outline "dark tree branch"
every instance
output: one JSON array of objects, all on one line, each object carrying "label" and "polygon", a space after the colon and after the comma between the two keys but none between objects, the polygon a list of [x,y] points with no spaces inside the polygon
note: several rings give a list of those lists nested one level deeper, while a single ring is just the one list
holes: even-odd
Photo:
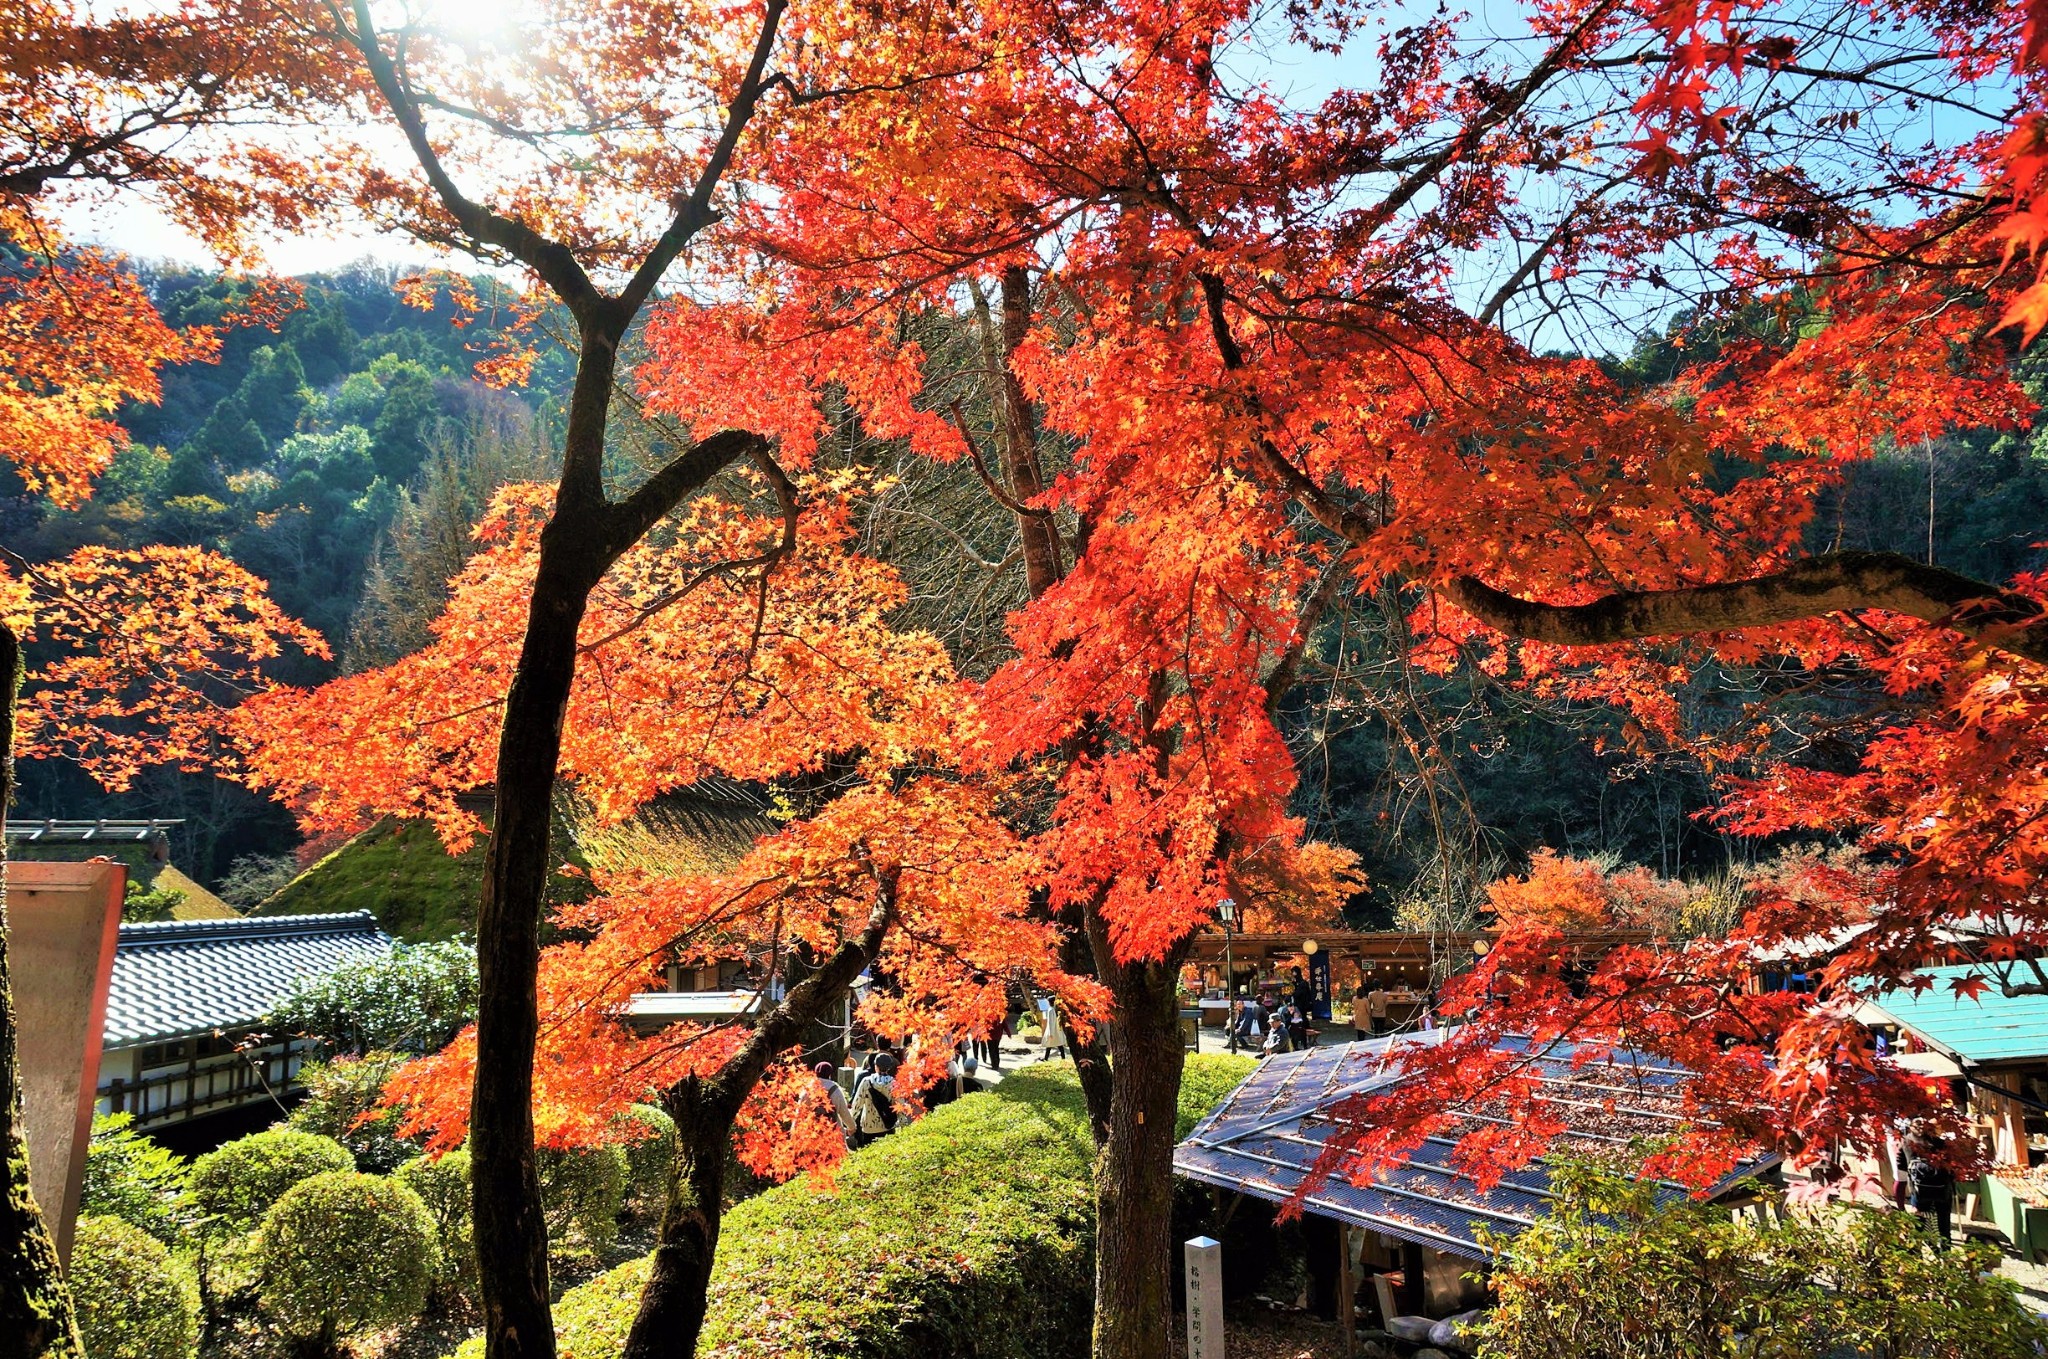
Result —
[{"label": "dark tree branch", "polygon": [[606,547],[616,545],[613,555],[626,550],[691,493],[743,456],[754,458],[765,470],[772,469],[769,478],[784,502],[786,520],[795,495],[793,486],[768,456],[768,441],[752,432],[729,430],[710,435],[665,464],[629,495],[608,510],[605,532]]},{"label": "dark tree branch", "polygon": [[604,299],[567,246],[464,196],[443,164],[429,137],[417,102],[400,72],[379,43],[368,0],[352,0],[354,19],[353,30],[335,7],[334,15],[339,32],[361,54],[375,84],[397,120],[409,146],[441,203],[471,239],[504,252],[533,269],[583,326],[591,324],[603,309]]},{"label": "dark tree branch", "polygon": [[970,463],[990,496],[1003,508],[1015,515],[1052,518],[1052,511],[1025,505],[1013,498],[994,477],[967,424],[959,402],[955,400],[949,405],[949,412],[956,429],[962,437]]},{"label": "dark tree branch", "polygon": [[705,1318],[709,1280],[721,1229],[724,1169],[736,1116],[776,1056],[800,1040],[804,1032],[876,956],[886,932],[897,919],[898,868],[877,869],[871,861],[866,864],[878,887],[874,907],[861,934],[845,942],[823,966],[792,988],[781,1003],[762,1016],[751,1036],[714,1076],[689,1076],[663,1094],[663,1105],[677,1124],[678,1156],[658,1240],[636,1316],[622,1348],[623,1359],[673,1359],[694,1354]]},{"label": "dark tree branch", "polygon": [[1309,643],[1322,616],[1349,575],[1340,556],[1327,566],[1322,576],[1299,610],[1292,639],[1264,680],[1268,715],[1276,715],[1279,706],[1296,681]]},{"label": "dark tree branch", "polygon": [[1481,326],[1491,326],[1522,286],[1556,247],[1564,241],[1572,228],[1586,211],[1609,191],[1627,179],[1627,175],[1615,175],[1606,179],[1562,217],[1544,239],[1535,247],[1491,297],[1476,318]]},{"label": "dark tree branch", "polygon": [[[1379,527],[1358,506],[1345,506],[1327,494],[1292,462],[1270,438],[1261,432],[1253,442],[1262,462],[1325,529],[1350,543],[1362,545]],[[1208,272],[1199,275],[1211,332],[1226,372],[1241,372],[1246,366],[1245,354],[1231,331],[1225,310],[1226,290],[1222,278]],[[1255,396],[1245,397],[1254,414],[1259,406]]]},{"label": "dark tree branch", "polygon": [[1486,105],[1442,150],[1426,159],[1396,185],[1367,215],[1374,227],[1388,221],[1451,166],[1468,153],[1486,134],[1521,111],[1546,84],[1568,69],[1578,54],[1581,41],[1601,24],[1618,6],[1613,0],[1591,6],[1572,31],[1559,38],[1541,60],[1514,87]]},{"label": "dark tree branch", "polygon": [[1616,593],[1583,605],[1556,605],[1518,598],[1467,575],[1437,587],[1458,608],[1493,628],[1523,639],[1573,646],[1731,630],[1797,621],[1839,611],[1877,608],[1949,626],[1990,646],[2036,663],[2048,664],[2048,617],[2039,603],[2030,597],[1893,553],[1837,552],[1802,560],[1779,571],[1742,581],[1676,589]]},{"label": "dark tree branch", "polygon": [[768,0],[757,40],[746,71],[730,104],[720,135],[690,194],[679,204],[675,218],[633,274],[618,298],[625,316],[633,316],[653,293],[662,275],[694,235],[717,218],[709,204],[737,148],[737,141],[750,121],[768,83],[763,79],[788,0]]},{"label": "dark tree branch", "polygon": [[872,869],[876,887],[875,903],[860,934],[845,942],[823,966],[792,988],[778,1006],[761,1017],[751,1037],[721,1069],[713,1082],[720,1091],[724,1106],[734,1112],[758,1083],[770,1061],[801,1038],[803,1033],[876,957],[882,942],[897,918],[899,869],[893,866]]}]

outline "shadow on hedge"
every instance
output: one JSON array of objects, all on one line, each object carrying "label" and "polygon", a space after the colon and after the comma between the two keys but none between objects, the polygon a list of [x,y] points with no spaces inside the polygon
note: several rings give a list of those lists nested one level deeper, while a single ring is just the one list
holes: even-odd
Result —
[{"label": "shadow on hedge", "polygon": [[[846,1158],[830,1191],[796,1180],[737,1205],[726,1214],[700,1354],[721,1359],[936,1359],[1035,1359],[1087,1351],[1091,1321],[1093,1208],[1084,1102],[1070,1064],[1056,1063],[1010,1073],[998,1087],[944,1106],[901,1132]],[[554,1308],[563,1359],[618,1359],[648,1266],[637,1259],[568,1292]],[[1247,1058],[1190,1057],[1181,1100],[1181,1134],[1253,1067]],[[460,1350],[461,1359],[481,1359],[480,1341]]]}]

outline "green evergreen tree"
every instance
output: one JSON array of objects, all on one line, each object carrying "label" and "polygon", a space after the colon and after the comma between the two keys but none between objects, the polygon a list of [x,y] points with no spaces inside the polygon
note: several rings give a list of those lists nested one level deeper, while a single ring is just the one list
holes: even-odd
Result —
[{"label": "green evergreen tree", "polygon": [[353,369],[357,338],[343,307],[330,296],[322,296],[286,320],[282,333],[302,365],[305,383],[314,388],[324,388],[340,380]]},{"label": "green evergreen tree", "polygon": [[[267,455],[268,445],[261,428],[237,395],[217,404],[186,446],[222,470],[228,472],[240,471],[259,465]],[[170,489],[167,485],[167,494],[190,494],[199,492]],[[173,475],[178,467],[174,458]]]},{"label": "green evergreen tree", "polygon": [[158,504],[165,504],[175,499],[202,496],[217,498],[226,493],[225,480],[216,464],[195,439],[173,454],[154,488]]},{"label": "green evergreen tree", "polygon": [[281,344],[258,349],[250,368],[237,388],[235,398],[262,433],[266,446],[273,445],[292,433],[310,401],[306,375],[294,347]]},{"label": "green evergreen tree", "polygon": [[386,398],[372,428],[372,455],[379,473],[400,486],[410,481],[426,457],[426,435],[439,412],[432,375],[422,365],[408,361],[393,365],[388,374],[382,376]]}]

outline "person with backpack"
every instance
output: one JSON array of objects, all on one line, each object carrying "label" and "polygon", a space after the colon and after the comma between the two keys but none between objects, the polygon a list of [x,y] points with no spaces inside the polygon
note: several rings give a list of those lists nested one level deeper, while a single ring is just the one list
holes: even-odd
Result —
[{"label": "person with backpack", "polygon": [[805,1102],[816,1101],[827,1109],[850,1143],[854,1132],[854,1124],[849,1101],[837,1078],[837,1067],[828,1060],[817,1063],[814,1069],[815,1084],[799,1097]]},{"label": "person with backpack", "polygon": [[863,1147],[894,1131],[898,1121],[894,1100],[897,1063],[893,1055],[883,1051],[875,1057],[871,1072],[860,1081],[852,1101],[851,1109],[854,1121],[853,1141],[856,1148]]},{"label": "person with backpack", "polygon": [[1937,1138],[1924,1134],[1909,1141],[1904,1156],[1904,1180],[1910,1186],[1911,1206],[1934,1230],[1937,1250],[1949,1249],[1956,1178],[1949,1166],[1939,1159],[1943,1148]]},{"label": "person with backpack", "polygon": [[872,1049],[861,1056],[856,1065],[856,1089],[859,1082],[873,1073],[877,1062],[882,1056],[893,1056],[900,1062],[901,1059],[893,1045],[885,1038],[875,1037]]}]

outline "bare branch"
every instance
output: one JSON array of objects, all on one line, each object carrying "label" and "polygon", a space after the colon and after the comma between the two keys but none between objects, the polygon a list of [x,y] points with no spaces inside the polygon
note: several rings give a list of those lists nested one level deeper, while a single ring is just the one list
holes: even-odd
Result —
[{"label": "bare branch", "polygon": [[1276,714],[1279,705],[1297,680],[1306,649],[1323,614],[1338,592],[1338,588],[1349,576],[1343,565],[1343,558],[1340,553],[1329,564],[1298,612],[1293,635],[1264,681],[1267,697],[1266,705],[1269,715]]},{"label": "bare branch", "polygon": [[999,484],[988,467],[968,427],[959,400],[954,400],[949,408],[952,419],[965,444],[970,462],[989,494],[1005,509],[1017,515],[1052,518],[1052,511],[1027,506],[1016,500]]},{"label": "bare branch", "polygon": [[1780,571],[1742,581],[1676,589],[1617,593],[1584,605],[1556,605],[1518,598],[1467,575],[1436,587],[1456,606],[1491,627],[1516,637],[1562,645],[1597,645],[1635,639],[1678,636],[1792,622],[1845,610],[1877,608],[1949,626],[1989,646],[2037,663],[2048,665],[2048,613],[2028,596],[1892,553],[1835,552],[1799,561]]},{"label": "bare branch", "polygon": [[445,168],[426,131],[419,104],[401,73],[379,44],[368,0],[353,0],[354,28],[343,19],[337,5],[329,5],[341,34],[360,53],[436,195],[470,239],[504,251],[533,270],[582,323],[588,323],[600,310],[604,300],[568,247],[465,196]]}]

